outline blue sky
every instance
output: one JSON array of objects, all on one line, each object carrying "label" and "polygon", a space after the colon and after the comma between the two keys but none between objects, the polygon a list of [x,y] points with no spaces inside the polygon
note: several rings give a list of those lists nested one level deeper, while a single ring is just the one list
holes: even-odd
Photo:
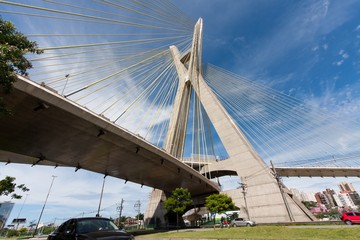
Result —
[{"label": "blue sky", "polygon": [[[200,14],[204,19],[204,61],[209,62],[238,74],[264,83],[276,89],[306,101],[314,101],[318,104],[327,108],[352,112],[356,113],[358,104],[359,88],[359,37],[360,33],[359,18],[356,10],[360,6],[357,1],[246,1],[195,1],[194,6],[191,10],[192,1],[183,1],[189,5],[183,8],[189,9],[190,15]],[[358,115],[354,115],[358,121]]]},{"label": "blue sky", "polygon": [[[333,114],[346,117],[360,122],[360,16],[356,13],[360,6],[360,2],[354,0],[340,1],[301,1],[243,0],[177,0],[173,2],[194,19],[202,17],[204,21],[203,61],[210,63],[266,85],[314,105],[328,110]],[[18,183],[25,183],[31,190],[22,210],[20,217],[26,217],[30,220],[37,220],[53,175],[57,175],[43,217],[43,222],[50,222],[57,218],[64,218],[97,210],[103,176],[83,171],[74,173],[74,169],[60,169],[0,164],[0,178],[9,175],[16,177]],[[124,198],[126,206],[123,215],[135,215],[134,202],[141,199],[143,213],[151,189],[108,177],[106,181],[102,208],[109,207],[106,216],[116,216],[114,205]],[[328,187],[337,190],[336,184],[342,181],[352,182],[360,191],[360,181],[356,178],[339,178],[333,179],[319,178],[283,179],[291,187],[295,187],[305,191],[318,191]],[[11,219],[18,215],[23,200],[16,200]]]}]

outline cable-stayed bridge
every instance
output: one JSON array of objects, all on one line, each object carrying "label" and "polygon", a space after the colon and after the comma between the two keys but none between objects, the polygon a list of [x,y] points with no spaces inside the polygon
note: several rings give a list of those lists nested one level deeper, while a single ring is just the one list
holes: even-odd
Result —
[{"label": "cable-stayed bridge", "polygon": [[[202,65],[202,21],[196,23],[168,1],[94,1],[89,6],[84,2],[52,1],[0,1],[2,14],[9,17],[31,39],[37,41],[44,54],[29,57],[35,67],[28,73],[31,80],[20,78],[12,95],[4,96],[9,106],[14,106],[14,115],[0,119],[2,136],[0,145],[2,162],[74,166],[76,170],[85,169],[121,178],[157,188],[168,192],[177,187],[188,187],[193,195],[201,197],[220,190],[215,178],[224,175],[237,175],[247,187],[246,195],[236,190],[228,192],[241,209],[245,209],[249,216],[259,222],[302,221],[312,217],[280,187],[276,176],[359,176],[359,125],[349,119],[344,119],[250,80],[210,64]],[[163,197],[162,192],[155,192],[152,199],[156,202]],[[154,207],[149,214],[156,215],[158,210]],[[273,203],[268,203],[269,198],[273,199]]]}]

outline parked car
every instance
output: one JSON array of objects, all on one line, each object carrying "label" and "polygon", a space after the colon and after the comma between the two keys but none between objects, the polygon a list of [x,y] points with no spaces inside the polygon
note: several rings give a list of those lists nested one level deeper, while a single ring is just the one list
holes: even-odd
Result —
[{"label": "parked car", "polygon": [[255,222],[250,220],[246,220],[242,218],[236,218],[232,220],[230,224],[230,225],[234,227],[243,226],[255,226],[256,224]]},{"label": "parked car", "polygon": [[355,224],[359,224],[360,222],[360,212],[344,212],[342,215],[341,220],[344,221],[345,224],[350,225]]},{"label": "parked car", "polygon": [[63,223],[53,232],[48,236],[47,240],[68,240],[97,239],[118,240],[116,239],[127,240],[134,240],[133,235],[122,230],[119,230],[117,226],[108,218],[94,217],[87,217],[85,218],[73,218],[68,220]]}]

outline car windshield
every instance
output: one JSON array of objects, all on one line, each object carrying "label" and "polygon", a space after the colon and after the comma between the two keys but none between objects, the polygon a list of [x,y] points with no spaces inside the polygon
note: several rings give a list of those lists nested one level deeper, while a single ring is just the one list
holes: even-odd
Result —
[{"label": "car windshield", "polygon": [[112,222],[110,220],[104,219],[83,219],[77,222],[77,233],[81,234],[84,233],[100,231],[109,231],[118,230],[117,226]]}]

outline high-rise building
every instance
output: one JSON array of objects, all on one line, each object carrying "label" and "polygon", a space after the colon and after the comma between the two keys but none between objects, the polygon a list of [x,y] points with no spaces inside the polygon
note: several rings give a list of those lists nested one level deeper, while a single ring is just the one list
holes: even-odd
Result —
[{"label": "high-rise building", "polygon": [[316,202],[316,200],[314,194],[315,193],[307,193],[299,190],[295,188],[291,188],[290,190],[295,197],[301,201],[305,201],[308,202],[313,201],[311,202]]},{"label": "high-rise building", "polygon": [[332,196],[335,202],[338,207],[345,207],[343,206],[347,203],[344,201],[342,201],[342,198],[340,198],[339,194],[335,193],[336,194],[332,194],[334,195]]},{"label": "high-rise building", "polygon": [[340,189],[341,194],[342,193],[356,192],[355,188],[353,187],[352,183],[342,182],[338,185]]},{"label": "high-rise building", "polygon": [[303,201],[306,201],[311,202],[309,201],[313,202],[316,202],[315,193],[311,192],[305,193],[307,192],[302,192],[301,194]]},{"label": "high-rise building", "polygon": [[342,207],[351,209],[355,209],[357,208],[353,201],[352,200],[349,194],[347,193],[342,193],[338,194],[338,195],[343,205]]},{"label": "high-rise building", "polygon": [[336,202],[333,197],[333,196],[335,193],[336,192],[332,189],[325,189],[327,190],[323,191],[323,194],[326,196],[328,203],[327,207],[330,208],[337,206],[336,203]]},{"label": "high-rise building", "polygon": [[360,197],[358,193],[356,191],[352,184],[353,183],[342,182],[339,184],[340,192],[343,194],[347,194],[348,198],[350,198],[351,201],[354,206],[356,206],[360,204]]},{"label": "high-rise building", "polygon": [[360,205],[360,198],[359,194],[355,191],[348,193],[350,197],[355,205]]},{"label": "high-rise building", "polygon": [[327,206],[329,205],[329,201],[327,196],[323,193],[321,192],[317,192],[316,194],[315,192],[315,197],[317,202],[319,205],[322,204]]},{"label": "high-rise building", "polygon": [[14,203],[7,201],[5,202],[0,203],[0,231],[4,227],[10,215],[14,205]]}]

